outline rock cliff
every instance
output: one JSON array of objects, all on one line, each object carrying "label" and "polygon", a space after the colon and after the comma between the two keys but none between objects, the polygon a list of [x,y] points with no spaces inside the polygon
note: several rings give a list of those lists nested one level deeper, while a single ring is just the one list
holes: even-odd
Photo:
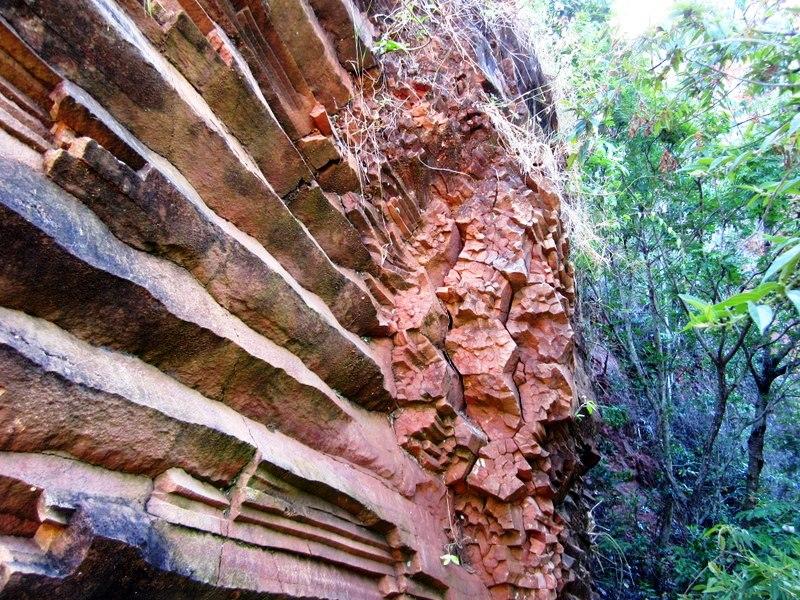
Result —
[{"label": "rock cliff", "polygon": [[412,52],[387,52],[387,29],[398,20],[391,3],[355,4],[349,0],[135,0],[4,0],[0,1],[0,545],[0,598],[564,598],[588,596],[583,561],[587,523],[578,479],[595,457],[574,416],[579,405],[571,323],[574,287],[556,187],[545,175],[526,172],[503,140],[487,106],[494,99],[547,134],[557,123],[536,58],[522,52],[511,30],[496,31],[465,7],[463,36],[441,31]]}]

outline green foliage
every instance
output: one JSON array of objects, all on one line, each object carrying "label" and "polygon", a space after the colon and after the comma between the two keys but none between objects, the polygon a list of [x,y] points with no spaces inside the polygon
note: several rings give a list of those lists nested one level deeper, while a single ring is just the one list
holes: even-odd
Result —
[{"label": "green foliage", "polygon": [[629,421],[629,416],[627,408],[623,406],[616,406],[610,405],[602,407],[602,418],[605,423],[614,428],[618,429],[624,427]]},{"label": "green foliage", "polygon": [[748,600],[753,599],[786,600],[800,598],[800,536],[796,533],[798,529],[798,514],[795,507],[780,503],[768,503],[737,515],[735,524],[719,524],[706,530],[704,537],[715,542],[716,556],[708,562],[700,583],[693,585],[685,597],[711,597],[723,600]]},{"label": "green foliage", "polygon": [[[789,308],[800,315],[800,290],[794,288],[800,287],[798,267],[800,260],[800,237],[782,237],[772,236],[771,239],[779,244],[779,252],[764,274],[761,283],[752,289],[731,296],[725,300],[713,305],[687,294],[679,294],[680,298],[693,310],[686,328],[699,328],[729,325],[749,316],[763,335],[775,320],[777,310]],[[777,281],[770,281],[777,276]]]},{"label": "green foliage", "polygon": [[575,411],[574,419],[580,420],[586,416],[591,417],[596,411],[598,407],[595,401],[591,399],[586,399],[579,405]]},{"label": "green foliage", "polygon": [[445,554],[440,557],[443,566],[446,566],[452,564],[459,566],[461,565],[460,559],[457,555],[451,554]]},{"label": "green foliage", "polygon": [[[800,378],[800,86],[800,12],[782,0],[748,0],[679,4],[668,22],[631,42],[618,39],[608,24],[608,2],[573,0],[556,4],[556,23],[565,42],[559,64],[569,65],[571,93],[561,110],[574,193],[589,199],[593,220],[607,250],[605,260],[590,267],[586,257],[576,256],[587,340],[616,357],[620,372],[597,393],[612,442],[605,447],[617,460],[602,463],[591,478],[600,502],[595,520],[625,553],[624,569],[600,558],[597,582],[608,598],[668,598],[700,584],[688,594],[729,598],[798,597],[796,589],[780,587],[796,575],[796,537],[788,532],[766,534],[770,526],[736,514],[752,492],[744,474],[759,460],[747,452],[760,420],[766,433],[752,444],[763,451],[765,477],[755,482],[765,506],[800,497],[797,473]],[[750,536],[750,547],[737,548],[744,531]],[[624,570],[626,587],[616,573]]]},{"label": "green foliage", "polygon": [[675,580],[675,589],[681,591],[690,590],[700,583],[707,574],[706,565],[717,557],[718,551],[715,539],[707,535],[704,529],[695,525],[691,525],[686,528],[685,536],[681,544],[677,544],[670,548],[671,562],[676,575]]},{"label": "green foliage", "polygon": [[403,42],[383,37],[376,41],[373,50],[380,54],[384,54],[394,52],[408,52],[409,47]]}]

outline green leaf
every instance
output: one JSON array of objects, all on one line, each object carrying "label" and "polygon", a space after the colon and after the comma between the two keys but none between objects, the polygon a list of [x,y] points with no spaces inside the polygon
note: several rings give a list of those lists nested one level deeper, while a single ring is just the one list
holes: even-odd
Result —
[{"label": "green leaf", "polygon": [[797,312],[800,313],[800,290],[787,290],[786,293],[787,298],[792,302]]},{"label": "green leaf", "polygon": [[788,131],[788,135],[790,136],[800,129],[800,113],[797,113],[793,118],[790,123]]},{"label": "green leaf", "polygon": [[762,153],[767,151],[776,143],[778,139],[784,132],[787,126],[781,126],[781,127],[772,132],[763,142],[761,145],[760,150]]},{"label": "green leaf", "polygon": [[408,47],[405,43],[396,41],[388,38],[381,38],[376,42],[374,50],[382,54],[401,51],[406,52],[410,49]]},{"label": "green leaf", "polygon": [[691,295],[687,294],[679,294],[680,299],[685,303],[693,307],[699,311],[704,312],[708,310],[712,306],[707,302],[706,302],[701,299]]},{"label": "green leaf", "polygon": [[712,309],[715,312],[726,309],[737,309],[745,305],[750,302],[757,302],[769,294],[774,292],[778,292],[783,289],[783,285],[775,282],[763,283],[751,290],[737,294],[713,306]]},{"label": "green leaf", "polygon": [[756,304],[752,302],[748,302],[748,311],[751,317],[758,328],[761,334],[764,334],[774,319],[774,311],[769,305],[763,304]]},{"label": "green leaf", "polygon": [[789,180],[784,180],[773,182],[763,187],[768,191],[770,191],[770,195],[787,194],[795,193],[800,185],[800,177]]},{"label": "green leaf", "polygon": [[767,281],[779,271],[788,266],[796,265],[797,261],[796,259],[800,258],[800,244],[796,244],[778,256],[768,269],[763,277],[762,281]]},{"label": "green leaf", "polygon": [[772,244],[776,244],[776,248],[781,248],[789,242],[793,242],[796,238],[786,236],[776,235],[764,234],[764,239]]}]

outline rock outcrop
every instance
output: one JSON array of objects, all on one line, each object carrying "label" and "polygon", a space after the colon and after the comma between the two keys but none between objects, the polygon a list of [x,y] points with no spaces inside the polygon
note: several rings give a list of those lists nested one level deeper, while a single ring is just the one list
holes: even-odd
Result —
[{"label": "rock outcrop", "polygon": [[0,475],[0,598],[551,598],[587,596],[582,564],[584,519],[578,479],[595,457],[573,420],[577,405],[571,321],[575,287],[555,189],[547,179],[522,173],[481,105],[489,97],[539,99],[514,106],[547,129],[556,125],[534,57],[504,56],[513,41],[474,29],[475,61],[467,65],[446,36],[430,39],[410,70],[401,55],[374,55],[382,25],[377,7],[345,0],[131,0],[3,0],[0,4]]}]

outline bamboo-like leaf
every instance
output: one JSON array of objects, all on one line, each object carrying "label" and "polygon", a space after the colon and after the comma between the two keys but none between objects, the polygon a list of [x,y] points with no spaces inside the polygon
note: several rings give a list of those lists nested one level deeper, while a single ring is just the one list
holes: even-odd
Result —
[{"label": "bamboo-like leaf", "polygon": [[751,290],[734,295],[712,307],[715,311],[719,309],[734,308],[745,305],[749,302],[757,302],[762,299],[770,293],[777,292],[783,289],[783,285],[775,282],[763,283]]}]

